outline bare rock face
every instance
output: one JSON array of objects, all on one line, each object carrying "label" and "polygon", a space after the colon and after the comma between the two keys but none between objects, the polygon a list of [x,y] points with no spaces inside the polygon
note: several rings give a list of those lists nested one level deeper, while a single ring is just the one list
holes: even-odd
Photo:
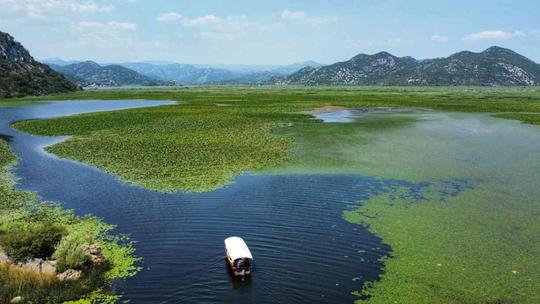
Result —
[{"label": "bare rock face", "polygon": [[6,263],[10,261],[8,257],[2,249],[0,247],[0,263]]},{"label": "bare rock face", "polygon": [[36,61],[23,46],[8,34],[0,31],[0,98],[19,97],[29,95],[44,95],[54,93],[60,93],[79,90],[77,86],[60,74],[54,71],[49,67]]},{"label": "bare rock face", "polygon": [[107,260],[105,258],[102,254],[102,247],[97,244],[87,244],[82,246],[82,250],[89,256],[91,261],[94,266],[103,266],[107,264]]},{"label": "bare rock face", "polygon": [[101,246],[100,246],[97,244],[84,244],[86,245],[82,245],[82,250],[88,254],[93,255],[101,254],[102,250]]},{"label": "bare rock face", "polygon": [[41,259],[34,259],[24,263],[17,265],[23,269],[29,270],[38,273],[54,275],[56,274],[56,262],[54,261],[49,261]]},{"label": "bare rock face", "polygon": [[75,281],[80,279],[82,275],[82,271],[78,270],[69,269],[59,274],[58,273],[57,278],[61,281]]}]

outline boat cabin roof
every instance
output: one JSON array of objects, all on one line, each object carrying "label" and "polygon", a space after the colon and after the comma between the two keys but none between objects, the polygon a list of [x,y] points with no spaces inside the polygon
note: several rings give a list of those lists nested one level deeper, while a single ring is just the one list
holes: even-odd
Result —
[{"label": "boat cabin roof", "polygon": [[233,260],[235,260],[243,258],[253,259],[252,255],[249,249],[243,239],[239,237],[234,236],[226,239],[225,240],[225,247],[229,255],[232,259]]}]

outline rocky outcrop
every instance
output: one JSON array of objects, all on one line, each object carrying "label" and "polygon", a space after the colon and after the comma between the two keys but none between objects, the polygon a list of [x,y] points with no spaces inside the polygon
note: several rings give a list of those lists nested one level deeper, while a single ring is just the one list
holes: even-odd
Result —
[{"label": "rocky outcrop", "polygon": [[[76,280],[80,279],[83,274],[83,270],[69,269],[61,273],[58,273],[56,260],[32,259],[23,263],[16,263],[9,258],[4,251],[0,247],[0,264],[5,263],[18,267],[24,270],[31,271],[36,273],[52,275],[56,275],[58,279],[63,281]],[[86,244],[81,246],[84,253],[88,255],[91,263],[91,267],[101,267],[105,266],[109,263],[103,255],[101,246],[97,244]]]},{"label": "rocky outcrop", "polygon": [[59,93],[79,90],[77,86],[60,74],[54,71],[46,65],[37,62],[23,46],[8,34],[0,31],[0,98],[11,97],[19,97],[29,95],[44,95],[54,93]]},{"label": "rocky outcrop", "polygon": [[105,258],[102,254],[102,248],[97,244],[87,244],[82,246],[82,250],[90,257],[90,261],[92,262],[93,266],[99,267],[103,266],[107,264],[107,260]]},{"label": "rocky outcrop", "polygon": [[8,257],[2,249],[0,247],[0,263],[5,263],[10,262],[9,258]]},{"label": "rocky outcrop", "polygon": [[69,269],[57,275],[57,278],[61,281],[75,281],[80,279],[82,275],[82,271],[78,270]]},{"label": "rocky outcrop", "polygon": [[17,266],[21,267],[23,269],[33,271],[38,273],[54,275],[56,274],[56,261],[51,261],[40,259],[32,259],[32,260],[22,263],[17,264]]}]

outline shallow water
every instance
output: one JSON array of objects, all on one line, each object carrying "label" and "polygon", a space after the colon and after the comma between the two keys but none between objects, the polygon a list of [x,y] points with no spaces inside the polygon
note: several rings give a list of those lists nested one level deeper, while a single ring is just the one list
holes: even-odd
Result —
[{"label": "shallow water", "polygon": [[[355,298],[350,292],[361,289],[365,281],[376,280],[381,273],[381,264],[378,259],[389,252],[389,248],[362,226],[351,224],[342,219],[342,212],[388,186],[404,183],[350,175],[246,175],[238,177],[233,185],[216,191],[200,194],[176,193],[159,193],[121,182],[114,176],[78,162],[60,159],[43,151],[43,147],[61,141],[64,137],[49,137],[33,136],[13,130],[8,125],[14,121],[141,106],[158,105],[154,102],[136,101],[75,101],[0,108],[0,133],[12,136],[11,146],[21,159],[14,171],[19,179],[20,189],[35,191],[45,200],[57,201],[81,215],[90,213],[103,218],[106,222],[118,225],[118,232],[130,234],[136,241],[137,254],[144,258],[143,271],[135,277],[115,285],[115,290],[133,303],[209,303],[224,302],[247,303],[352,303]],[[254,255],[254,272],[251,278],[243,282],[233,279],[228,272],[223,255],[223,239],[231,235],[240,235],[246,240]]]},{"label": "shallow water", "polygon": [[365,120],[380,119],[381,115],[394,114],[418,114],[420,110],[403,109],[395,108],[376,108],[372,109],[347,109],[332,111],[326,111],[321,113],[317,113],[313,115],[316,119],[321,120],[326,123],[349,123],[361,120]]}]

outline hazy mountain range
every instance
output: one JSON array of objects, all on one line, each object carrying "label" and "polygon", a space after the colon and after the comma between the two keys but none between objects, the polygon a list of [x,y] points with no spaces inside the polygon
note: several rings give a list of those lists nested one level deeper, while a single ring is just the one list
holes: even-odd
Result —
[{"label": "hazy mountain range", "polygon": [[[169,82],[190,85],[235,83],[240,84],[254,84],[266,82],[275,77],[289,75],[307,66],[318,67],[323,65],[312,61],[281,66],[217,65],[195,65],[156,61],[150,62],[128,62],[116,64],[100,64],[89,61],[80,62],[70,61],[55,58],[43,61],[57,71],[65,75],[74,81],[84,86],[93,85],[105,86],[126,85],[159,85]],[[130,72],[136,72],[138,76]]]},{"label": "hazy mountain range", "polygon": [[[540,85],[540,65],[529,59],[511,50],[499,47],[492,47],[480,53],[465,51],[457,53],[445,58],[419,60],[411,57],[398,57],[386,52],[381,52],[373,55],[361,54],[346,61],[324,66],[316,62],[310,61],[284,66],[232,66],[222,65],[216,66],[194,65],[164,62],[122,63],[115,65],[108,65],[109,69],[114,66],[117,70],[99,74],[113,78],[114,74],[127,71],[121,70],[119,66],[137,72],[139,76],[122,77],[131,81],[126,82],[112,81],[120,85],[157,85],[172,81],[177,84],[263,84],[286,85],[371,85],[430,86],[525,86]],[[66,67],[75,68],[86,63],[73,63],[61,68],[54,64],[50,65],[56,70],[84,85],[86,80],[94,81],[101,78],[81,75],[66,71]],[[73,78],[74,75],[84,79]]]},{"label": "hazy mountain range", "polygon": [[533,61],[511,50],[499,47],[491,47],[480,53],[465,51],[457,53],[445,58],[418,60],[411,57],[398,57],[383,51],[373,55],[360,54],[346,61],[324,66],[312,61],[283,66],[222,65],[218,66],[194,65],[165,62],[152,62],[109,64],[99,64],[91,61],[77,62],[64,61],[60,59],[47,60],[48,66],[36,61],[23,46],[8,34],[0,32],[0,97],[12,97],[30,95],[40,95],[78,90],[80,86],[144,86],[190,84],[262,84],[285,85],[364,85],[441,86],[527,86],[540,85],[540,65]]},{"label": "hazy mountain range", "polygon": [[140,74],[128,68],[115,64],[103,66],[92,61],[81,62],[68,64],[63,66],[49,63],[49,66],[56,71],[64,75],[74,82],[84,87],[93,86],[108,86],[112,87],[121,86],[151,86],[164,85],[163,81],[157,80]]},{"label": "hazy mountain range", "polygon": [[457,53],[445,58],[418,60],[411,57],[397,57],[386,52],[382,52],[372,55],[360,54],[347,61],[317,68],[307,67],[287,76],[273,78],[269,83],[280,85],[387,85],[454,86],[527,86],[540,85],[540,65],[529,59],[511,50],[499,47],[492,47],[480,53],[465,51]]},{"label": "hazy mountain range", "polygon": [[28,95],[43,95],[53,93],[67,92],[77,90],[78,87],[61,75],[57,73],[47,66],[36,61],[23,46],[7,33],[0,32],[0,98],[9,97],[16,97]]}]

